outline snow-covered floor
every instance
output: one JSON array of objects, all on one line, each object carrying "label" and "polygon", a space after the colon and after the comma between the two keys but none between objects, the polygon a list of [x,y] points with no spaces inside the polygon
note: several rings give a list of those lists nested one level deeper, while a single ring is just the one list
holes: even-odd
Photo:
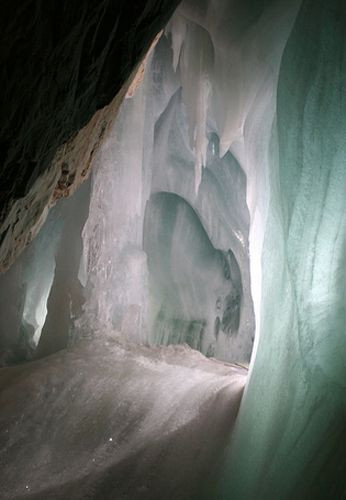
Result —
[{"label": "snow-covered floor", "polygon": [[211,360],[185,346],[159,347],[155,348],[122,343],[119,339],[89,341],[41,360],[19,366],[0,369],[0,499],[50,499],[73,500],[77,499],[182,500],[202,497],[214,481],[237,414],[247,373],[245,368]]}]

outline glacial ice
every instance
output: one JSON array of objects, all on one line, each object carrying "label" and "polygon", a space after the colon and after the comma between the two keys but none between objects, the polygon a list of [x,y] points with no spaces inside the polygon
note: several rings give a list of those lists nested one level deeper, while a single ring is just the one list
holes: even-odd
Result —
[{"label": "glacial ice", "polygon": [[238,420],[239,424],[231,452],[231,462],[225,473],[226,482],[223,496],[242,499],[266,498],[343,498],[345,494],[345,423],[346,409],[345,386],[346,355],[345,274],[346,153],[345,149],[346,111],[345,70],[345,31],[346,9],[344,3],[332,2],[328,3],[307,1],[302,5],[285,48],[280,68],[277,95],[275,151],[271,158],[269,184],[270,198],[262,261],[263,285],[262,317],[258,349]]},{"label": "glacial ice", "polygon": [[[82,233],[83,251],[77,275],[83,287],[82,312],[71,319],[73,336],[102,338],[105,332],[120,331],[122,340],[151,345],[145,354],[158,352],[155,346],[186,343],[205,354],[223,360],[247,363],[251,356],[250,373],[220,481],[209,493],[209,498],[244,500],[305,498],[344,498],[345,452],[344,448],[346,347],[345,342],[345,219],[346,203],[345,146],[345,6],[339,1],[285,0],[271,1],[183,0],[149,58],[143,83],[132,98],[124,101],[109,137],[95,160],[91,183],[89,214]],[[41,328],[48,295],[54,292],[55,243],[41,262],[46,272],[44,279],[34,266],[44,253],[39,239],[33,245],[30,263],[20,261],[2,278],[1,293],[5,290],[18,301],[10,311],[5,329]],[[171,380],[172,388],[181,378],[177,372]],[[40,239],[49,231],[49,223],[42,231]]]}]

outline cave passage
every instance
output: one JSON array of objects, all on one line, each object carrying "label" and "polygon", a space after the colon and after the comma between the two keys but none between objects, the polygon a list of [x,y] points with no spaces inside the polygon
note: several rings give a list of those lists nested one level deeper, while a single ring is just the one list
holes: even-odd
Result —
[{"label": "cave passage", "polygon": [[[338,0],[262,0],[183,0],[167,23],[166,3],[151,0],[144,14],[134,3],[134,21],[130,30],[121,15],[112,26],[113,4],[100,10],[101,27],[81,16],[76,33],[84,32],[79,69],[81,88],[72,85],[84,119],[79,122],[68,104],[70,135],[60,134],[52,143],[53,163],[41,175],[35,162],[31,161],[37,179],[19,176],[20,194],[4,217],[0,252],[4,269],[28,241],[32,241],[0,278],[0,497],[9,500],[115,500],[272,500],[345,498],[345,287],[346,209],[345,130],[346,6]],[[149,14],[167,24],[144,55],[137,43],[148,48],[160,25],[147,32],[141,23]],[[92,111],[98,110],[88,123],[87,102],[96,91]],[[54,95],[68,73],[54,76]],[[114,43],[123,54],[113,65]],[[82,75],[90,50],[92,61],[86,75]],[[120,72],[114,83],[114,101],[110,81],[114,71]],[[36,131],[32,144],[41,144]],[[127,37],[116,30],[123,25]],[[57,140],[64,142],[53,152]]]}]

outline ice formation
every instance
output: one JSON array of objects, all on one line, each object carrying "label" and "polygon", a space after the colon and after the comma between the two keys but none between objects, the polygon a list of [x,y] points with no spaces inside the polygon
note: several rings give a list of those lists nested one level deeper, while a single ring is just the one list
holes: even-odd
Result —
[{"label": "ice formation", "polygon": [[[231,77],[234,68],[240,65],[238,49],[228,51],[227,30],[219,25],[221,17],[229,12],[223,8],[216,12],[212,2],[200,11],[187,1],[177,11],[153,50],[147,57],[146,72],[141,84],[122,105],[113,128],[94,163],[88,216],[77,215],[84,210],[74,195],[74,215],[57,215],[63,225],[61,236],[44,258],[48,265],[45,279],[38,273],[22,279],[28,286],[17,312],[30,325],[41,356],[62,347],[76,336],[91,336],[114,329],[136,342],[154,344],[188,343],[207,355],[230,361],[249,363],[253,345],[255,325],[250,287],[249,238],[250,221],[248,208],[254,186],[246,180],[252,152],[242,144],[242,131],[246,124],[246,115],[256,99],[263,101],[254,82],[245,91],[249,76],[236,71],[239,82],[234,83]],[[45,249],[36,244],[25,266],[34,269]],[[82,257],[77,235],[73,249],[69,250],[74,225],[79,235],[85,219]],[[254,62],[262,55],[251,51],[253,34],[241,42]],[[62,331],[55,338],[54,329],[59,317]],[[269,76],[262,69],[260,90]],[[233,97],[237,87],[242,88],[242,99]],[[48,221],[40,236],[50,232]],[[256,150],[256,163],[262,161]],[[78,280],[75,272],[79,262]]]},{"label": "ice formation", "polygon": [[[83,290],[83,310],[73,316],[68,336],[97,336],[117,329],[125,339],[148,345],[185,343],[211,357],[245,363],[250,360],[256,319],[256,334],[249,378],[221,482],[210,498],[237,499],[342,498],[345,461],[343,444],[345,409],[345,233],[346,188],[344,139],[346,113],[344,79],[345,65],[344,6],[335,0],[330,3],[294,0],[263,1],[183,0],[147,61],[145,77],[133,97],[124,101],[114,127],[94,164],[88,217],[83,230],[83,250],[77,270]],[[19,302],[8,322],[22,329],[22,317],[35,331],[42,326],[45,299],[55,293],[54,260],[50,246],[42,265],[48,270],[44,279],[37,274],[34,256],[23,270],[12,268],[14,289],[19,290]],[[17,276],[29,273],[27,289],[20,289]],[[43,242],[37,240],[34,252],[41,256]],[[71,285],[71,301],[77,292]]]},{"label": "ice formation", "polygon": [[[211,116],[207,117],[208,103],[211,97],[207,82],[212,76],[213,55],[206,31],[190,20],[191,37],[185,33],[186,23],[178,12],[158,42],[147,64],[146,74],[141,86],[132,98],[124,101],[112,132],[97,159],[93,176],[89,218],[83,230],[84,254],[81,268],[87,296],[83,315],[79,321],[80,327],[95,331],[115,328],[132,340],[154,344],[188,343],[208,355],[231,361],[249,362],[253,344],[254,318],[250,289],[248,243],[249,217],[246,201],[246,177],[234,155],[229,151],[220,156],[219,133]],[[194,79],[195,85],[203,87],[196,96],[190,81]],[[193,59],[200,61],[196,66],[192,64]],[[181,54],[177,52],[182,41]]]}]

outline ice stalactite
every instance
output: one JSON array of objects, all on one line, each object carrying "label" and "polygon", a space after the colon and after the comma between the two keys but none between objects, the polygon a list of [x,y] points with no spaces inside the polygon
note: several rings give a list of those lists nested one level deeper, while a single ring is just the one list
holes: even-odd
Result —
[{"label": "ice stalactite", "polygon": [[[202,179],[202,170],[206,165],[206,160],[208,143],[207,132],[207,123],[208,111],[211,89],[211,84],[210,79],[213,72],[213,46],[207,31],[200,26],[189,23],[180,55],[175,52],[174,57],[175,61],[179,58],[179,69],[182,87],[182,95],[186,108],[189,126],[190,145],[195,157],[195,193],[197,196]],[[179,28],[171,30],[173,39],[177,36],[179,41],[181,34],[181,28],[177,22]],[[178,45],[179,47],[179,42],[173,41],[173,49]],[[175,14],[178,18],[180,14]]]}]

